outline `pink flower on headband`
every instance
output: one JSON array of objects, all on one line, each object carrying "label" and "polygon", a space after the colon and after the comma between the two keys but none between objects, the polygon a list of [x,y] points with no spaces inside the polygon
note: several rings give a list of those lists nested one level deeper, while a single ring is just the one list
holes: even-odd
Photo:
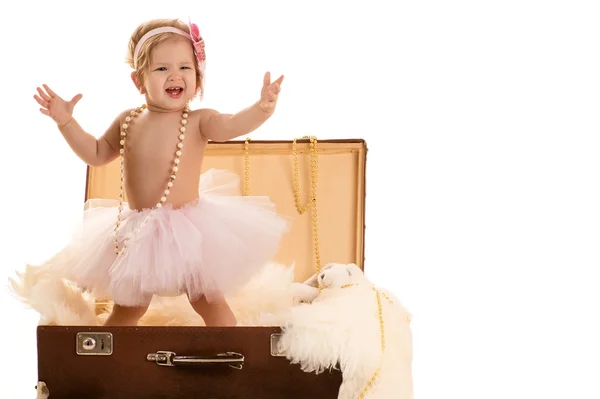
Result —
[{"label": "pink flower on headband", "polygon": [[191,38],[196,56],[198,60],[202,65],[206,60],[204,39],[201,37],[198,26],[190,21],[189,25],[190,33]]}]

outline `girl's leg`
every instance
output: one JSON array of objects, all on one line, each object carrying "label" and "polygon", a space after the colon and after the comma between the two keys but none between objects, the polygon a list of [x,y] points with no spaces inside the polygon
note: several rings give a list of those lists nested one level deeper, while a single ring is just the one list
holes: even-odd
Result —
[{"label": "girl's leg", "polygon": [[208,326],[236,326],[237,322],[235,317],[225,299],[216,300],[209,303],[203,295],[200,299],[193,301],[190,300],[190,303],[193,308],[203,319],[207,327]]},{"label": "girl's leg", "polygon": [[149,305],[133,307],[127,307],[115,304],[113,308],[111,313],[107,319],[104,325],[107,326],[135,326],[138,322],[141,317],[145,314],[147,310]]}]

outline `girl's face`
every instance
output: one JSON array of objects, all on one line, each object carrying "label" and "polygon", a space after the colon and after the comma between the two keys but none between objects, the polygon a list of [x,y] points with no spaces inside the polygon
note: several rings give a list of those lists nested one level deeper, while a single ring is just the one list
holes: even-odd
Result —
[{"label": "girl's face", "polygon": [[182,109],[197,93],[196,81],[195,58],[190,42],[186,39],[174,37],[168,39],[156,46],[151,55],[149,68],[144,81],[146,99],[148,106],[169,110],[175,110]]}]

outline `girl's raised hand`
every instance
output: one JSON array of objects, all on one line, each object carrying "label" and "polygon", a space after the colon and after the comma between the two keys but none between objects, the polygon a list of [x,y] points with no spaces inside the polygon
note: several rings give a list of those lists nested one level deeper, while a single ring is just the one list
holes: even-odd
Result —
[{"label": "girl's raised hand", "polygon": [[45,91],[38,87],[37,90],[38,94],[34,95],[34,99],[41,105],[40,112],[50,117],[60,126],[67,124],[72,118],[73,109],[82,97],[82,94],[75,95],[70,101],[66,101],[51,90],[48,86],[44,84],[43,87]]},{"label": "girl's raised hand", "polygon": [[284,78],[282,74],[276,81],[272,82],[270,81],[271,77],[270,72],[266,72],[263,81],[263,86],[261,92],[261,98],[259,102],[260,108],[265,112],[270,114],[274,112],[278,98],[278,96],[281,90],[281,84]]}]

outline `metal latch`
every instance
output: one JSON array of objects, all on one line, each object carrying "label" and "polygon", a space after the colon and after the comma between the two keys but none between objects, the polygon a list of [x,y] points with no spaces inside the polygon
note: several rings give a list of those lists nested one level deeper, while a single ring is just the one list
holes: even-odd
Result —
[{"label": "metal latch", "polygon": [[281,333],[272,333],[270,337],[270,350],[271,356],[276,357],[285,357],[285,354],[279,351],[278,346],[280,340],[282,335]]},{"label": "metal latch", "polygon": [[111,333],[103,332],[88,332],[84,333],[77,333],[76,344],[76,353],[79,355],[111,355],[113,351],[113,337]]}]

